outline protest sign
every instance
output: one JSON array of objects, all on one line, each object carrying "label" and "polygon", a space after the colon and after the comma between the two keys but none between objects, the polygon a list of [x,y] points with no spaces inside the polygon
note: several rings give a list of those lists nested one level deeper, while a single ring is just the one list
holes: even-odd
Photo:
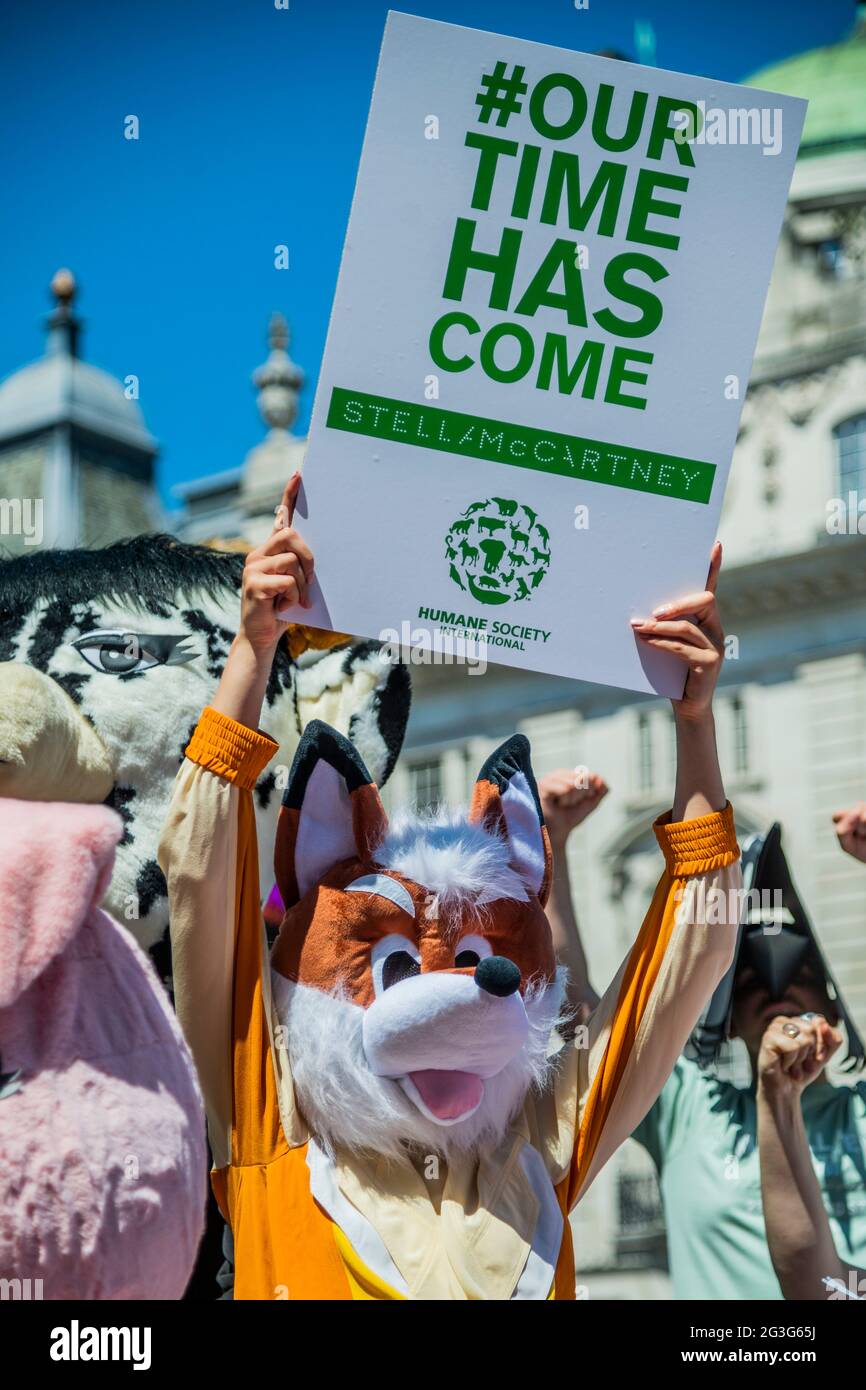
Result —
[{"label": "protest sign", "polygon": [[457,634],[486,640],[489,660],[644,691],[680,695],[684,672],[673,656],[640,650],[628,622],[667,600],[703,588],[806,105],[796,99],[393,13],[388,16],[309,439],[298,520],[316,555],[315,603],[301,621],[367,636]]}]

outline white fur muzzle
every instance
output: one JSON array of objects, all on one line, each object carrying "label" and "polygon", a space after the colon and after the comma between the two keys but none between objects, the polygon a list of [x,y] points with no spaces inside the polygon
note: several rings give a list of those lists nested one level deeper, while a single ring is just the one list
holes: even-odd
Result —
[{"label": "white fur muzzle", "polygon": [[467,1071],[487,1080],[500,1072],[525,1044],[530,1030],[526,1010],[519,992],[500,998],[480,989],[471,975],[428,972],[401,981],[379,995],[364,1013],[362,1032],[365,1055],[371,1070],[382,1077],[398,1078],[419,1069]]},{"label": "white fur muzzle", "polygon": [[[486,997],[470,976],[431,972],[396,984],[365,1010],[338,992],[329,993],[290,981],[272,970],[273,1008],[288,1037],[289,1062],[298,1104],[312,1133],[332,1152],[338,1148],[378,1154],[403,1162],[410,1147],[422,1146],[426,1152],[466,1152],[500,1140],[533,1087],[543,1090],[557,1061],[550,1051],[551,1035],[561,1017],[565,984],[561,974],[553,984],[531,984],[523,996]],[[424,1077],[430,1073],[457,1074],[476,1079],[479,1100],[462,1119],[444,1121],[433,1116],[410,1077],[410,1071]],[[423,984],[424,999],[409,995]]]}]

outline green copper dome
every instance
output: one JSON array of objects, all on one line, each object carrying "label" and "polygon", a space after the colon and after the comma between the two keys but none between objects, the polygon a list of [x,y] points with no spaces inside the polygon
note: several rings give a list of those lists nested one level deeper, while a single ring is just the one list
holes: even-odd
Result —
[{"label": "green copper dome", "polygon": [[838,44],[816,49],[759,70],[743,80],[750,86],[808,99],[809,103],[800,150],[800,158],[866,146],[866,5],[858,4],[857,21],[851,34]]}]

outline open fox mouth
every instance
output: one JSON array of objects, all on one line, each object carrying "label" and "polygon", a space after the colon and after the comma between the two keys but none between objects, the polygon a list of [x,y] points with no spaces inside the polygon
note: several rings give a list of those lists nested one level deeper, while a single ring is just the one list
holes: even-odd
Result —
[{"label": "open fox mouth", "polygon": [[455,1070],[428,1070],[411,1071],[400,1081],[404,1091],[420,1110],[436,1123],[443,1125],[450,1125],[469,1117],[480,1105],[484,1092],[484,1084],[481,1077],[473,1073]]}]

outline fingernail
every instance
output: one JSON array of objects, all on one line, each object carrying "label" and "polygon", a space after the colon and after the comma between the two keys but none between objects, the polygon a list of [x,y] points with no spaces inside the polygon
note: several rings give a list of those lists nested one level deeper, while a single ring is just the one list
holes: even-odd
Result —
[{"label": "fingernail", "polygon": [[639,627],[647,625],[648,622],[651,621],[643,618],[632,618],[630,621],[630,625],[633,627]]},{"label": "fingernail", "polygon": [[670,611],[672,606],[669,604],[665,604],[654,608],[653,613],[656,617]]}]

